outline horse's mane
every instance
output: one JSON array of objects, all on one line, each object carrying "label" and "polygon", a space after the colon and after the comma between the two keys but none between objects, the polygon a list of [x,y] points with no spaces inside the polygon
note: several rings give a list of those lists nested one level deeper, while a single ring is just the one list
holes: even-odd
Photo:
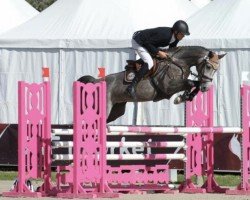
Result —
[{"label": "horse's mane", "polygon": [[204,54],[203,55],[208,53],[208,55],[212,55],[212,51],[204,47],[200,46],[179,46],[177,47],[170,48],[166,50],[165,51],[171,56],[172,56],[176,54],[181,55],[185,54],[185,57],[187,57],[191,55],[200,55]]},{"label": "horse's mane", "polygon": [[166,52],[172,53],[177,51],[179,49],[189,50],[194,51],[192,50],[202,49],[206,51],[210,51],[210,50],[202,46],[179,46],[177,47],[173,47],[166,50]]}]

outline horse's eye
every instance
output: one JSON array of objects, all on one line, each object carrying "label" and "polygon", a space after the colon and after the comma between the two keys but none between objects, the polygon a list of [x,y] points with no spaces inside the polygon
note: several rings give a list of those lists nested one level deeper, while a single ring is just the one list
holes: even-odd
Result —
[{"label": "horse's eye", "polygon": [[213,67],[209,64],[208,66],[207,64],[207,68],[210,69]]}]

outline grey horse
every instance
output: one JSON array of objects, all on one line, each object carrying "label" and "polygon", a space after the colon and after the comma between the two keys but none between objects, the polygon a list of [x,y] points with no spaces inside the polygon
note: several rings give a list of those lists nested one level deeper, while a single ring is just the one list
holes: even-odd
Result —
[{"label": "grey horse", "polygon": [[[156,59],[156,69],[154,73],[147,77],[144,77],[138,84],[136,90],[136,99],[134,99],[127,94],[126,91],[128,84],[124,81],[125,71],[108,75],[105,77],[100,79],[96,79],[88,75],[79,78],[78,81],[85,83],[93,83],[105,80],[107,84],[107,123],[114,121],[125,113],[126,102],[134,102],[157,101],[164,99],[170,99],[175,94],[184,90],[184,94],[177,97],[174,102],[177,104],[188,100],[191,101],[200,89],[203,93],[207,91],[212,83],[213,77],[219,66],[219,60],[226,54],[219,55],[201,46],[182,46],[184,47],[179,47],[168,49],[167,52],[169,56],[167,59],[161,60]],[[192,66],[196,66],[197,74],[197,81],[188,80],[188,76],[190,75]],[[139,66],[140,62],[134,62],[135,66]],[[131,62],[129,62],[130,66]]]}]

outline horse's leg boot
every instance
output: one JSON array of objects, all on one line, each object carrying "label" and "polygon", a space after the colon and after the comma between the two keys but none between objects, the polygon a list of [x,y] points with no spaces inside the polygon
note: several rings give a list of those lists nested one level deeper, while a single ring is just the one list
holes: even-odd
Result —
[{"label": "horse's leg boot", "polygon": [[174,100],[174,104],[177,104],[175,105],[182,103],[183,101],[181,95],[177,96]]},{"label": "horse's leg boot", "polygon": [[136,74],[135,77],[130,85],[127,87],[126,91],[134,100],[138,99],[136,97],[136,87],[138,83],[144,76],[145,75],[147,74],[149,70],[148,68],[148,64],[146,63],[144,63],[140,69]]},{"label": "horse's leg boot", "polygon": [[186,101],[190,99],[190,95],[189,97],[190,93],[187,91],[186,91],[181,95],[179,95],[179,96],[175,98],[174,103],[175,104],[179,104]]}]

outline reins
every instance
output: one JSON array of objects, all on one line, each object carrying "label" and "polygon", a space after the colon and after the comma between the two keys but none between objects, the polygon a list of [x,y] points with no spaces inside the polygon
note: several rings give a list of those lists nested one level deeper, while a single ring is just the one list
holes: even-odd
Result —
[{"label": "reins", "polygon": [[[184,73],[183,66],[173,60],[174,55],[178,53],[181,49],[181,47],[179,47],[173,54],[165,59],[164,59],[159,60],[158,58],[158,63],[161,63],[167,60],[168,61],[170,61],[167,63],[168,69],[170,66],[170,64],[172,64],[176,66],[180,69],[181,69],[182,73],[182,77],[184,80]],[[205,63],[209,63],[215,71],[216,70],[217,70],[219,66],[219,63],[216,61],[212,59],[208,58],[208,56],[205,56],[203,59],[196,67],[197,68],[201,65]],[[195,73],[190,70],[190,74],[198,78],[198,81],[202,81],[203,78],[208,79],[206,80],[212,81],[213,79],[205,75],[203,71],[205,70],[202,70],[201,75],[199,75]]]},{"label": "reins", "polygon": [[159,58],[157,59],[158,63],[161,63],[165,61],[169,61],[167,64],[168,67],[170,67],[170,63],[169,63],[170,61],[172,65],[173,64],[179,68],[182,72],[182,77],[184,80],[184,73],[183,66],[173,60],[174,55],[178,53],[181,49],[181,47],[177,47],[179,48],[170,56],[169,56],[165,59],[159,59]]}]

